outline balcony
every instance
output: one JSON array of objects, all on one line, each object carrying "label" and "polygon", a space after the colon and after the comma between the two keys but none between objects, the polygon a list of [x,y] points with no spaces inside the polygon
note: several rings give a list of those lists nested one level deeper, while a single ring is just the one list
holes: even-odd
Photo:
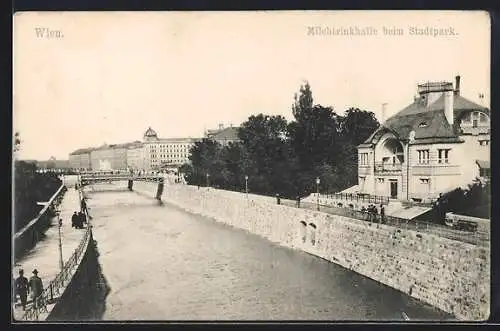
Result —
[{"label": "balcony", "polygon": [[388,173],[386,174],[393,173],[397,173],[402,171],[402,164],[400,163],[394,163],[380,162],[376,162],[375,165],[375,173],[378,174],[383,174]]}]

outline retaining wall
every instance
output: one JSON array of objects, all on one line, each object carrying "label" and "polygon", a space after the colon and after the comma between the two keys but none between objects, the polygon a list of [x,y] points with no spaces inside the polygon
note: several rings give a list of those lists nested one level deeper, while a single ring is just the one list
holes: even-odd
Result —
[{"label": "retaining wall", "polygon": [[93,239],[92,233],[90,233],[90,237],[87,243],[87,247],[74,274],[50,312],[49,316],[45,319],[48,321],[64,321],[85,320],[94,319],[104,307],[96,308],[104,305],[103,292],[107,291],[106,284],[103,278],[98,260],[98,253],[96,243]]},{"label": "retaining wall", "polygon": [[[484,320],[489,317],[490,297],[490,249],[411,230],[397,229],[390,226],[375,224],[345,217],[275,204],[266,199],[246,199],[245,194],[183,185],[166,185],[162,199],[185,209],[264,237],[277,244],[302,250],[338,264],[403,292],[452,314],[462,320]],[[134,184],[134,190],[152,197],[156,194],[157,184],[138,182]]]},{"label": "retaining wall", "polygon": [[14,260],[17,261],[25,252],[34,247],[39,240],[41,236],[47,229],[50,224],[52,217],[54,217],[53,208],[60,203],[67,189],[64,185],[61,185],[49,200],[47,205],[42,209],[36,217],[14,235]]}]

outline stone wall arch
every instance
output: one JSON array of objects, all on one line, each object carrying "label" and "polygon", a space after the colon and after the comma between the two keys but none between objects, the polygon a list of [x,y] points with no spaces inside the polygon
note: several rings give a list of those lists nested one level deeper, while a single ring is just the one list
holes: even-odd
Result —
[{"label": "stone wall arch", "polygon": [[311,244],[314,245],[316,244],[316,238],[317,226],[313,223],[309,223],[309,230],[310,236],[309,234]]}]

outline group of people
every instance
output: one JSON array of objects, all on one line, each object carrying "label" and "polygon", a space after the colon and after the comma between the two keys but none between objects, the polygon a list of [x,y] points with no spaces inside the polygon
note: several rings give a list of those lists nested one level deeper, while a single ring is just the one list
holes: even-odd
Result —
[{"label": "group of people", "polygon": [[382,203],[380,206],[380,218],[378,217],[379,211],[375,205],[371,204],[366,208],[363,206],[360,211],[368,214],[368,220],[371,221],[377,221],[378,218],[383,224],[385,217],[385,208]]},{"label": "group of people", "polygon": [[33,301],[33,306],[36,307],[37,305],[37,300],[43,292],[43,283],[40,277],[38,277],[38,273],[37,269],[33,269],[33,276],[28,280],[24,275],[23,269],[19,269],[19,277],[15,280],[14,284],[15,290],[15,302],[17,302],[17,296],[19,296],[23,310],[27,310],[26,309],[28,294],[31,294]]},{"label": "group of people", "polygon": [[79,229],[83,229],[84,228],[82,224],[87,223],[87,221],[85,213],[81,211],[77,213],[76,210],[73,214],[71,219],[72,223],[72,227]]}]

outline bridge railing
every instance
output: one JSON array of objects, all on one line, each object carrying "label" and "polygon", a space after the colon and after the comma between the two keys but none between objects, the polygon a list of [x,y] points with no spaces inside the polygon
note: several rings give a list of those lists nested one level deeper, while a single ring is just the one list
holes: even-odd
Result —
[{"label": "bridge railing", "polygon": [[66,286],[72,278],[79,261],[85,252],[87,247],[93,240],[92,230],[90,224],[86,230],[82,239],[70,258],[64,265],[61,271],[49,284],[44,290],[40,296],[34,299],[37,304],[28,306],[27,309],[22,318],[25,321],[38,320],[41,314],[48,313],[47,305],[54,303],[57,298],[63,293]]}]

